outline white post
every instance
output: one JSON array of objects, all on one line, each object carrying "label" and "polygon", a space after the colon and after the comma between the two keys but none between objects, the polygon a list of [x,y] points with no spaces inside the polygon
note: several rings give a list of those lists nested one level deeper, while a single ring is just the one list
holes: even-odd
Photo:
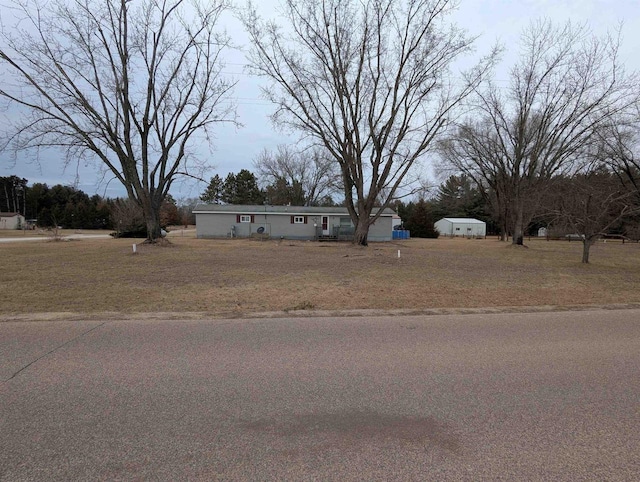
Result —
[{"label": "white post", "polygon": [[137,252],[137,246],[134,242],[133,246],[132,244],[133,254],[136,254]]},{"label": "white post", "polygon": [[397,257],[400,258],[401,256],[400,250],[398,250]]}]

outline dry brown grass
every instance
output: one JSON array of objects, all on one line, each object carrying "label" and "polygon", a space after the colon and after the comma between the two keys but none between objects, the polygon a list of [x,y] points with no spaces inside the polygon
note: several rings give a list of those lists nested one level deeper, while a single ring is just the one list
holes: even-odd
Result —
[{"label": "dry brown grass", "polygon": [[230,240],[201,240],[177,235],[171,247],[138,246],[138,254],[132,255],[132,240],[83,240],[58,243],[17,243],[0,245],[4,265],[0,284],[3,295],[0,314],[51,312],[201,312],[230,315],[254,312],[305,309],[327,310],[408,308],[412,309],[634,303],[640,302],[640,244],[600,243],[593,248],[591,265],[581,265],[581,243],[530,241],[528,249],[515,248],[495,240],[469,240],[461,239],[415,240],[377,244],[364,249],[345,244],[326,244],[310,242]]}]

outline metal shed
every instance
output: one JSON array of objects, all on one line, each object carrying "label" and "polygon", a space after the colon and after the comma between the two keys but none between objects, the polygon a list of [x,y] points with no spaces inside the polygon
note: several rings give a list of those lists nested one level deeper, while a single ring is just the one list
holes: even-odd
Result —
[{"label": "metal shed", "polygon": [[13,230],[22,229],[25,225],[25,217],[18,213],[8,212],[2,212],[0,215],[0,229],[5,230]]},{"label": "metal shed", "polygon": [[486,223],[482,221],[472,218],[451,218],[447,217],[441,219],[433,224],[441,236],[450,237],[486,237]]}]

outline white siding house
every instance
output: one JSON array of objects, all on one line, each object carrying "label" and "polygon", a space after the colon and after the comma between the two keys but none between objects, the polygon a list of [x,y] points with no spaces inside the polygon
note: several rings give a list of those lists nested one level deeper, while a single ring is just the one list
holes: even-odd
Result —
[{"label": "white siding house", "polygon": [[486,223],[477,219],[469,218],[444,218],[434,223],[435,228],[437,229],[441,236],[450,237],[486,237]]}]

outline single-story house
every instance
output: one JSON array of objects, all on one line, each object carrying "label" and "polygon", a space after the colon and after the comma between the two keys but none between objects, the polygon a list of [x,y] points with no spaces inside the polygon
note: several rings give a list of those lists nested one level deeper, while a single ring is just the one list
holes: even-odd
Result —
[{"label": "single-story house", "polygon": [[486,237],[486,223],[477,219],[469,218],[444,218],[434,223],[434,227],[437,229],[441,236],[455,237],[459,236],[464,237]]},{"label": "single-story house", "polygon": [[4,213],[0,213],[0,229],[12,230],[21,229],[25,226],[25,217],[18,213],[8,212],[7,213],[3,212]]},{"label": "single-story house", "polygon": [[[197,205],[193,212],[196,218],[196,230],[198,238],[266,237],[305,240],[330,239],[352,239],[354,227],[346,207],[316,207],[253,205],[231,205],[203,204]],[[387,207],[369,229],[368,241],[390,241],[392,237],[394,211]],[[374,208],[374,214],[378,212]]]}]

